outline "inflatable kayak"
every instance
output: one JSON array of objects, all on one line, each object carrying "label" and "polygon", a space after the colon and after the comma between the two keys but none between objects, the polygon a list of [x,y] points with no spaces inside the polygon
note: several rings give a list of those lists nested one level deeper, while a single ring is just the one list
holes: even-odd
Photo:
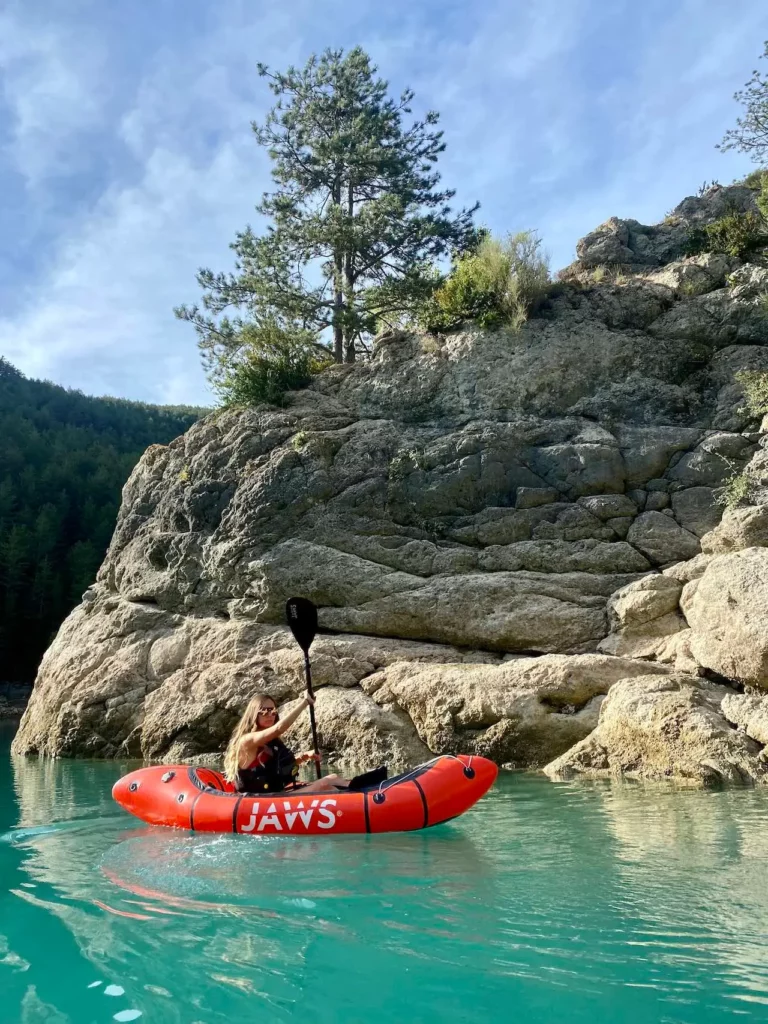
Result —
[{"label": "inflatable kayak", "polygon": [[231,784],[215,769],[181,766],[156,766],[139,769],[118,780],[113,789],[113,798],[126,810],[150,824],[208,832],[254,834],[307,834],[374,833],[416,830],[445,822],[465,812],[488,791],[497,777],[497,765],[483,757],[441,755],[430,762],[371,787],[359,790],[302,794],[301,790],[259,795],[235,793]]}]

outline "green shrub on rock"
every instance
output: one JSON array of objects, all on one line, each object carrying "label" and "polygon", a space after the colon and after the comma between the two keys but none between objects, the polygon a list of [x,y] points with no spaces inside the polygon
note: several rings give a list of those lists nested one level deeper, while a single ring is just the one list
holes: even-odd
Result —
[{"label": "green shrub on rock", "polygon": [[758,168],[747,175],[741,182],[744,186],[751,188],[763,188],[766,180],[768,177],[768,171],[764,168]]},{"label": "green shrub on rock", "polygon": [[448,277],[427,303],[421,315],[421,325],[431,332],[451,330],[470,320],[486,328],[507,325],[517,328],[525,322],[546,294],[550,281],[548,262],[541,250],[541,241],[534,233],[526,231],[509,237],[503,241],[486,236],[475,251],[458,259]]},{"label": "green shrub on rock", "polygon": [[248,406],[261,404],[282,405],[287,391],[299,389],[309,383],[311,376],[307,360],[303,357],[296,358],[287,356],[272,360],[260,355],[252,355],[228,370],[217,387],[217,391],[226,406]]},{"label": "green shrub on rock", "polygon": [[273,322],[257,325],[248,325],[239,336],[239,346],[219,355],[219,365],[211,376],[216,393],[224,406],[251,406],[264,403],[279,406],[284,404],[286,392],[303,388],[311,381],[313,375],[330,363],[331,353],[324,359],[322,351],[315,343],[311,332],[285,329]]},{"label": "green shrub on rock", "polygon": [[449,330],[470,319],[483,327],[497,326],[503,318],[499,297],[504,287],[504,272],[500,271],[493,254],[487,243],[483,243],[477,253],[467,255],[457,260],[450,275],[428,303],[423,316],[423,324],[430,332]]},{"label": "green shrub on rock", "polygon": [[738,507],[743,501],[747,502],[751,499],[752,484],[745,472],[733,475],[729,478],[724,486],[715,499],[717,503],[729,510]]},{"label": "green shrub on rock", "polygon": [[751,415],[758,417],[768,414],[768,373],[759,371],[741,371],[734,376],[742,387],[746,400],[746,408]]},{"label": "green shrub on rock", "polygon": [[689,235],[685,249],[686,255],[693,255],[703,252],[722,252],[736,258],[744,259],[768,246],[768,230],[762,217],[752,211],[743,212],[733,211],[702,228],[696,228]]}]

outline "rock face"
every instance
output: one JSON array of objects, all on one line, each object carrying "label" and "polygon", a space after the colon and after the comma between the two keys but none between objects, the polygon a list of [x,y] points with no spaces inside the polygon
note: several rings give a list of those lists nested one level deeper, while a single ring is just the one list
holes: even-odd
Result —
[{"label": "rock face", "polygon": [[768,503],[759,505],[733,509],[727,512],[718,526],[702,539],[704,551],[711,554],[720,554],[752,547],[768,547]]},{"label": "rock face", "polygon": [[651,658],[663,648],[666,638],[685,629],[685,621],[679,613],[678,607],[683,585],[673,578],[659,574],[646,576],[611,595],[608,605],[612,633],[599,644],[599,650],[610,654],[644,658]]},{"label": "rock face", "polygon": [[687,599],[686,617],[693,630],[692,651],[700,665],[721,675],[768,691],[768,548],[747,548],[728,555],[718,556],[712,560],[701,578],[685,586],[690,589]]},{"label": "rock face", "polygon": [[763,745],[741,731],[735,731],[723,712],[722,705],[728,694],[727,688],[690,677],[672,676],[619,681],[611,690],[601,709],[599,725],[590,736],[545,767],[545,772],[554,779],[584,775],[592,777],[619,775],[647,779],[673,779],[695,783],[744,782],[764,782],[768,773],[768,764],[762,757]]},{"label": "rock face", "polygon": [[[618,678],[700,671],[736,664],[706,640],[709,593],[717,590],[717,555],[764,542],[765,524],[754,508],[730,513],[722,523],[717,497],[733,474],[750,465],[758,487],[765,453],[735,376],[742,369],[768,369],[768,336],[759,269],[717,254],[682,257],[687,232],[733,205],[754,205],[754,191],[735,185],[680,204],[670,222],[649,228],[632,221],[612,221],[580,243],[578,273],[560,285],[520,332],[467,329],[436,338],[384,333],[367,363],[332,367],[282,407],[215,413],[168,446],[150,447],[126,484],[115,535],[98,576],[47,652],[15,743],[16,751],[182,759],[220,750],[250,693],[263,688],[288,701],[301,691],[301,662],[282,624],[286,598],[300,593],[318,604],[322,634],[313,648],[323,742],[340,762],[406,764],[440,750],[474,749],[521,767],[557,758],[594,728],[599,701]],[[592,266],[625,264],[623,278],[591,276]],[[758,679],[763,661],[753,655],[747,679]]]},{"label": "rock face", "polygon": [[[637,267],[659,267],[678,259],[682,254],[691,228],[709,223],[734,210],[742,212],[757,212],[756,191],[745,186],[722,187],[718,185],[712,187],[702,196],[685,198],[668,216],[662,224],[651,226],[643,225],[633,219],[625,220],[613,217],[577,243],[577,254],[580,263],[587,267],[616,264]],[[716,254],[710,254],[710,266],[723,266],[726,258]],[[668,272],[660,279],[673,286],[678,286],[681,280]],[[715,271],[711,275],[716,283],[723,276]],[[708,280],[706,290],[718,284]]]},{"label": "rock face", "polygon": [[520,658],[498,665],[450,665],[397,663],[364,680],[361,687],[379,703],[405,712],[429,750],[450,753],[466,752],[475,753],[514,767],[540,766],[549,760],[553,752],[565,750],[595,728],[600,704],[611,686],[626,673],[644,677],[665,672],[664,667],[593,655],[572,656],[553,655],[536,658]]}]

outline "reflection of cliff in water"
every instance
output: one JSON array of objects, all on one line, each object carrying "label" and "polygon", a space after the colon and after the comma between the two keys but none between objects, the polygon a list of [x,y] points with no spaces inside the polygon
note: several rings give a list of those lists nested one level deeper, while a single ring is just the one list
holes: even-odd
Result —
[{"label": "reflection of cliff in water", "polygon": [[[608,828],[616,843],[615,856],[623,887],[623,902],[641,920],[641,929],[634,941],[646,947],[650,960],[700,959],[718,965],[721,983],[743,989],[750,1002],[768,1001],[768,946],[764,943],[768,927],[768,795],[762,790],[724,789],[716,792],[665,785],[639,784],[618,781],[597,787],[602,803]],[[692,880],[696,884],[697,898],[691,899]],[[713,950],[713,933],[718,939]]]},{"label": "reflection of cliff in water", "polygon": [[[120,771],[112,765],[19,758],[13,760],[14,784],[20,810],[19,828],[10,834],[10,840],[23,856],[24,875],[31,887],[18,886],[13,893],[31,909],[55,916],[63,924],[92,968],[87,971],[89,979],[101,977],[125,986],[133,964],[141,962],[139,974],[145,992],[133,993],[135,1006],[170,1023],[187,1024],[191,1001],[204,1014],[205,994],[215,976],[241,999],[254,983],[232,971],[231,964],[264,963],[280,957],[300,958],[311,930],[299,919],[294,928],[268,929],[269,914],[241,899],[241,905],[227,903],[228,852],[220,847],[210,858],[201,854],[202,846],[220,843],[217,837],[176,833],[170,830],[133,829],[130,819],[111,802],[111,784]],[[177,878],[171,899],[163,892],[148,893],[117,884],[101,866],[121,844],[127,853],[126,870],[142,866],[136,859],[142,847],[131,844],[133,833],[145,840],[149,833],[150,859],[156,868],[166,861],[172,874],[186,859],[178,854],[188,840],[194,848],[186,863],[191,872],[208,864],[210,888],[218,887],[219,901],[198,903],[195,899],[172,899],[181,890],[193,887],[194,878]],[[28,996],[33,1004],[57,1005],[56,993],[41,990]],[[179,951],[169,983],[168,944]],[[112,858],[113,866],[123,864],[119,855]],[[190,918],[180,929],[178,917]],[[175,1003],[170,1002],[168,988],[173,989]]]},{"label": "reflection of cliff in water", "polygon": [[15,794],[19,808],[19,825],[23,827],[41,826],[80,819],[91,820],[96,817],[117,817],[117,809],[111,797],[111,786],[128,768],[120,762],[64,761],[47,757],[11,756]]}]

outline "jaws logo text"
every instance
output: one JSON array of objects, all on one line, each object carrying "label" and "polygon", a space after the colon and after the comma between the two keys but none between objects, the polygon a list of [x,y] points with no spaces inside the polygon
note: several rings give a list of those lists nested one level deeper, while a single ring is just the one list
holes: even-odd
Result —
[{"label": "jaws logo text", "polygon": [[337,811],[335,809],[337,801],[331,797],[322,800],[314,799],[306,809],[303,800],[295,804],[284,800],[282,808],[278,807],[278,802],[272,802],[260,816],[259,810],[260,806],[259,800],[253,803],[249,821],[241,829],[243,833],[270,831],[292,831],[298,819],[300,823],[299,830],[307,830],[314,818],[316,826],[321,829],[330,829],[335,828]]}]

